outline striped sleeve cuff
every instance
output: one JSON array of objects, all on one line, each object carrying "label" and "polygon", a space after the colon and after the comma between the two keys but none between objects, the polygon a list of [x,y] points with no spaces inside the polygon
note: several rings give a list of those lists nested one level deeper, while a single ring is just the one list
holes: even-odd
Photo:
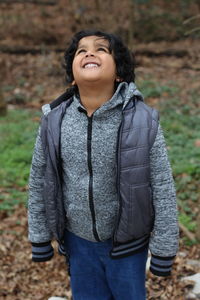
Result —
[{"label": "striped sleeve cuff", "polygon": [[50,240],[49,242],[41,243],[32,243],[32,261],[37,262],[44,262],[49,260],[53,257],[54,253],[54,250],[52,246]]},{"label": "striped sleeve cuff", "polygon": [[175,256],[169,257],[161,257],[153,255],[152,254],[150,266],[150,270],[154,275],[159,276],[168,276],[172,273],[171,272],[173,261]]}]

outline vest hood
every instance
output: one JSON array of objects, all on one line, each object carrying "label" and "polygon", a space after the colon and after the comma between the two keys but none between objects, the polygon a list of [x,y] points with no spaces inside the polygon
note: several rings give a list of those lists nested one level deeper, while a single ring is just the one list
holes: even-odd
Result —
[{"label": "vest hood", "polygon": [[[144,99],[142,93],[138,90],[134,82],[129,83],[125,82],[121,82],[118,86],[116,90],[111,99],[106,102],[97,110],[95,114],[99,115],[105,112],[105,111],[109,111],[119,105],[123,105],[123,109],[125,108],[131,98],[134,96],[138,99],[137,100],[143,101]],[[50,104],[46,104],[42,106],[42,111],[44,115],[48,115],[48,114],[51,110]],[[76,104],[80,106],[80,100],[75,96],[74,95],[74,100],[78,103]]]}]

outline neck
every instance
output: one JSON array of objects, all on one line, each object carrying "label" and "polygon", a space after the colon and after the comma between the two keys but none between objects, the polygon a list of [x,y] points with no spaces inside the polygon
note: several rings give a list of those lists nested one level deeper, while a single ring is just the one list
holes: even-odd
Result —
[{"label": "neck", "polygon": [[79,84],[79,92],[82,105],[84,106],[87,111],[88,116],[91,116],[95,110],[96,110],[100,107],[112,97],[114,92],[114,86],[111,85],[107,86],[96,87],[95,85],[89,86],[80,86]]}]

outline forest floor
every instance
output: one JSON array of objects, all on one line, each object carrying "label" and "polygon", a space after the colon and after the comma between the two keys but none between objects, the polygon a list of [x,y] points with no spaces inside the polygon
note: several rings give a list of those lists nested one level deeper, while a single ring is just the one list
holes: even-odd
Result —
[{"label": "forest floor", "polygon": [[[0,265],[0,299],[9,300],[46,300],[52,296],[59,296],[71,299],[70,285],[65,263],[64,257],[59,256],[56,250],[54,257],[51,261],[43,263],[37,263],[31,262],[31,248],[27,238],[27,221],[26,210],[23,205],[18,205],[15,209],[14,214],[8,215],[1,213],[1,220],[3,217],[3,222],[1,222],[0,229],[1,233],[0,238],[0,254],[1,258]],[[181,278],[187,276],[194,274],[199,271],[198,266],[186,264],[189,259],[195,260],[199,260],[200,256],[199,250],[197,246],[185,246],[181,241],[180,249],[175,261],[172,276],[168,278],[157,277],[148,272],[147,277],[147,285],[148,299],[175,300],[185,300],[188,292],[192,287],[194,283],[190,281],[181,281]]]},{"label": "forest floor", "polygon": [[[23,204],[18,204],[10,210],[1,210],[0,241],[0,299],[9,300],[19,300],[23,299],[30,300],[46,300],[51,296],[61,296],[70,298],[70,287],[65,264],[64,258],[55,253],[55,257],[50,262],[38,264],[31,262],[31,248],[27,238],[27,224],[26,209]],[[17,108],[22,110],[31,108],[33,112],[38,110],[42,104],[50,101],[57,96],[64,90],[63,71],[60,66],[62,58],[60,54],[51,53],[44,55],[10,55],[4,54],[1,58],[1,63],[7,66],[5,69],[6,82],[4,85],[3,94],[9,105],[9,111]],[[199,109],[199,102],[194,100],[199,97],[198,90],[200,65],[196,56],[197,46],[190,43],[186,48],[190,50],[190,56],[178,58],[174,56],[170,57],[163,56],[159,57],[137,56],[138,66],[136,70],[138,84],[146,95],[146,100],[152,105],[162,109],[162,102],[174,100],[174,94],[178,93],[176,98],[180,103],[174,106],[175,111],[181,106],[186,106],[191,99],[191,90],[195,96],[190,106],[190,113],[195,115],[195,111]],[[192,266],[187,264],[188,259],[198,260],[200,257],[200,248],[198,244],[186,246],[184,242],[184,233],[181,232],[181,238],[179,254],[176,259],[172,275],[170,278],[159,278],[148,273],[147,285],[148,299],[175,300],[185,300],[188,292],[194,284],[193,282],[184,282],[180,279],[185,276],[194,274],[198,272],[197,266]],[[186,208],[194,212],[197,208],[197,202],[192,200],[186,196],[185,203],[187,203]],[[169,49],[169,44],[166,48],[163,44],[154,46],[153,44],[148,47],[155,49]],[[199,198],[197,182],[191,187]],[[6,188],[2,186],[2,193],[6,194]],[[187,43],[184,42],[179,49],[183,49]],[[178,45],[171,44],[170,49]],[[183,172],[183,178],[187,175]],[[40,118],[36,118],[37,123]]]}]

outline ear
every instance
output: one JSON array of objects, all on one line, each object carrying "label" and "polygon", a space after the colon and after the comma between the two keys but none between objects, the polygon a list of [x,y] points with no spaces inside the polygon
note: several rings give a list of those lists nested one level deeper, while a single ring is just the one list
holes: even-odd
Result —
[{"label": "ear", "polygon": [[73,80],[71,84],[73,86],[77,85],[76,84],[75,80]]},{"label": "ear", "polygon": [[117,77],[116,80],[116,82],[122,82],[123,80],[121,78]]}]

